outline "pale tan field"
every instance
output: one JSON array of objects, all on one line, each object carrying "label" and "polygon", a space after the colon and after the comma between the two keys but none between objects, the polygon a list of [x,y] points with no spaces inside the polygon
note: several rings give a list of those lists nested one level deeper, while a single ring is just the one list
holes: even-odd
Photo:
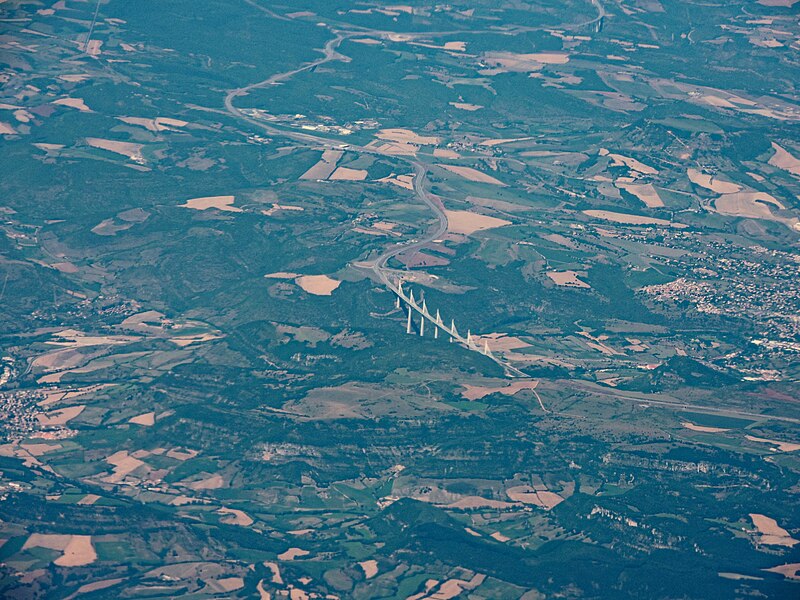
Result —
[{"label": "pale tan field", "polygon": [[395,223],[378,221],[378,222],[373,223],[373,227],[380,230],[387,231],[391,231],[396,228],[397,224]]},{"label": "pale tan field", "polygon": [[333,279],[325,275],[308,275],[298,277],[295,281],[303,290],[313,295],[330,296],[334,290],[338,288],[342,281]]},{"label": "pale tan field", "polygon": [[459,102],[450,102],[449,104],[453,106],[458,109],[467,111],[472,112],[482,109],[484,106],[474,104]]},{"label": "pale tan field", "polygon": [[756,577],[737,573],[729,572],[718,572],[717,575],[722,578],[726,579],[735,580],[762,580],[763,578]]},{"label": "pale tan field", "polygon": [[375,576],[378,572],[378,565],[376,560],[372,559],[370,560],[366,560],[358,563],[364,572],[366,579],[370,579]]},{"label": "pale tan field", "polygon": [[491,386],[471,385],[467,383],[462,384],[464,390],[460,394],[468,400],[478,400],[490,394],[500,393],[506,396],[512,396],[523,390],[535,390],[537,385],[539,385],[539,381],[515,381],[507,385],[497,386]]},{"label": "pale tan field", "polygon": [[51,451],[54,451],[61,448],[61,444],[32,443],[22,443],[19,447],[31,455],[36,457],[41,456]]},{"label": "pale tan field", "polygon": [[286,280],[290,279],[294,279],[301,276],[297,273],[287,272],[276,272],[274,273],[264,275],[265,278]]},{"label": "pale tan field", "polygon": [[378,180],[379,182],[390,183],[392,184],[408,190],[413,190],[413,185],[414,175],[407,174],[409,175],[398,175],[394,177],[390,176],[382,178]]},{"label": "pale tan field", "polygon": [[568,270],[566,271],[548,271],[547,275],[556,285],[560,286],[578,288],[590,289],[592,287],[589,284],[583,281],[578,278],[579,274],[575,271]]},{"label": "pale tan field", "polygon": [[420,146],[406,143],[384,142],[371,141],[366,147],[373,149],[380,153],[392,156],[415,156]]},{"label": "pale tan field", "polygon": [[738,107],[734,104],[723,98],[713,95],[705,95],[701,97],[701,100],[710,105],[718,108],[737,109]]},{"label": "pale tan field", "polygon": [[450,149],[436,148],[433,152],[433,157],[452,159],[457,159],[461,157],[458,153]]},{"label": "pale tan field", "polygon": [[623,189],[636,197],[644,203],[648,208],[659,208],[665,206],[657,191],[651,183],[644,184],[621,182],[618,180],[615,184],[617,187]]},{"label": "pale tan field", "polygon": [[86,51],[89,56],[96,57],[100,55],[101,51],[100,49],[103,43],[101,40],[93,39],[88,42],[86,46]]},{"label": "pale tan field", "polygon": [[378,40],[371,38],[352,38],[351,41],[355,43],[363,44],[368,45],[379,45],[383,43]]},{"label": "pale tan field", "polygon": [[591,217],[624,224],[639,225],[659,225],[677,228],[685,228],[686,224],[676,223],[672,223],[666,220],[638,215],[601,210],[584,210],[583,213]]},{"label": "pale tan field", "polygon": [[483,63],[493,68],[486,69],[482,69],[479,73],[492,76],[500,73],[521,72],[532,72],[541,70],[546,64],[554,65],[566,64],[569,60],[569,55],[561,52],[550,52],[519,54],[508,52],[489,52],[483,55]]},{"label": "pale tan field", "polygon": [[184,461],[193,458],[198,455],[198,451],[194,450],[186,449],[172,449],[166,452],[166,456],[173,458],[177,460]]},{"label": "pale tan field", "polygon": [[630,169],[639,173],[651,175],[655,175],[658,174],[658,170],[641,162],[636,159],[619,154],[611,153],[605,148],[601,148],[599,154],[602,156],[608,156],[612,161],[610,166],[614,167],[619,166],[625,166]]},{"label": "pale tan field", "polygon": [[87,494],[76,503],[79,505],[92,505],[96,503],[96,502],[102,497],[96,494]]},{"label": "pale tan field", "polygon": [[415,42],[410,42],[412,45],[435,49],[445,50],[452,52],[462,52],[466,51],[466,42],[460,41],[451,41],[446,43],[443,45],[436,45],[431,43]]},{"label": "pale tan field", "polygon": [[488,499],[477,496],[466,496],[456,501],[446,505],[446,508],[461,509],[480,509],[484,508],[495,509],[500,509],[513,508],[517,504],[492,499]]},{"label": "pale tan field", "polygon": [[64,599],[67,600],[71,600],[76,597],[88,593],[105,589],[118,584],[125,580],[124,578],[114,578],[98,581],[96,581],[82,585],[72,594]]},{"label": "pale tan field", "polygon": [[552,509],[565,499],[559,495],[553,492],[537,490],[527,485],[511,487],[505,491],[508,497],[514,501],[538,506],[548,510]]},{"label": "pale tan field", "polygon": [[329,177],[330,180],[364,181],[368,175],[368,171],[360,169],[353,169],[345,167],[338,167]]},{"label": "pale tan field", "polygon": [[800,0],[758,0],[758,3],[770,7],[785,7],[789,8],[793,6]]},{"label": "pale tan field", "polygon": [[224,516],[220,520],[220,521],[227,524],[233,524],[241,526],[249,526],[254,522],[251,517],[241,510],[222,507],[216,512]]},{"label": "pale tan field", "polygon": [[437,166],[454,173],[470,181],[484,183],[501,186],[505,186],[506,184],[491,176],[475,169],[470,167],[460,166],[441,164],[435,165]]},{"label": "pale tan field", "polygon": [[725,194],[715,200],[714,207],[719,214],[730,216],[776,221],[784,224],[791,229],[797,229],[799,220],[795,217],[782,217],[773,213],[768,206],[772,205],[781,210],[786,209],[779,201],[769,194],[763,192],[744,191]]},{"label": "pale tan field", "polygon": [[69,74],[59,75],[58,79],[69,82],[79,83],[86,80],[90,79],[92,77],[88,74]]},{"label": "pale tan field", "polygon": [[447,50],[456,51],[462,52],[466,50],[466,42],[462,41],[449,41],[444,44],[443,48]]},{"label": "pale tan field", "polygon": [[494,217],[483,215],[469,211],[457,210],[451,211],[446,209],[445,213],[448,220],[448,231],[465,235],[469,235],[478,231],[501,227],[512,223],[506,220]]},{"label": "pale tan field", "polygon": [[150,131],[155,132],[169,131],[175,128],[181,128],[187,126],[188,122],[181,120],[163,117],[158,117],[154,119],[135,117],[116,117],[121,121],[129,124],[143,127]]},{"label": "pale tan field", "polygon": [[74,567],[87,565],[92,563],[97,559],[97,555],[91,541],[91,537],[84,535],[72,535],[69,543],[64,550],[64,554],[55,560],[53,564],[66,567]]},{"label": "pale tan field", "polygon": [[138,468],[144,465],[144,462],[134,457],[129,455],[127,451],[120,451],[108,457],[105,460],[114,467],[112,475],[108,476],[103,480],[109,483],[120,483],[125,477]]},{"label": "pale tan field", "polygon": [[751,442],[768,444],[777,448],[782,452],[792,452],[800,450],[800,444],[780,441],[747,435],[744,437]]},{"label": "pale tan field", "polygon": [[58,151],[63,149],[65,147],[63,144],[41,143],[34,143],[33,146],[39,149],[43,150],[50,156],[56,156],[60,153]]},{"label": "pale tan field", "polygon": [[177,336],[172,337],[168,340],[181,348],[197,343],[201,343],[218,339],[222,337],[221,335],[213,333],[202,333],[193,335]]},{"label": "pale tan field", "polygon": [[[479,573],[473,576],[471,580],[467,581],[459,579],[450,579],[441,584],[435,592],[429,595],[427,593],[411,596],[407,600],[451,600],[462,595],[466,591],[473,590],[482,584],[486,577],[484,574]],[[430,589],[433,589],[438,582],[430,579],[428,583],[434,582]]]},{"label": "pale tan field", "polygon": [[207,478],[189,483],[186,487],[197,491],[202,490],[221,489],[225,484],[224,478],[218,473]]},{"label": "pale tan field", "polygon": [[233,206],[235,196],[229,195],[224,196],[200,197],[187,200],[183,205],[178,205],[181,207],[197,210],[217,209],[218,210],[233,212],[243,212],[240,208]]},{"label": "pale tan field", "polygon": [[144,146],[143,144],[88,137],[86,141],[88,145],[124,156],[135,162],[141,163],[145,161],[141,152]]},{"label": "pale tan field", "polygon": [[482,146],[492,147],[506,144],[516,142],[532,140],[532,137],[523,137],[521,138],[504,138],[488,139],[482,141],[478,144]]},{"label": "pale tan field", "polygon": [[75,418],[82,413],[85,408],[85,405],[77,405],[57,410],[44,414],[37,414],[36,417],[42,426],[55,426],[67,424],[70,420]]},{"label": "pale tan field", "polygon": [[775,150],[775,154],[767,161],[772,165],[787,171],[795,175],[800,176],[800,160],[779,145],[773,142],[771,147]]},{"label": "pale tan field", "polygon": [[262,563],[265,567],[269,568],[272,574],[271,582],[278,585],[283,585],[283,580],[280,573],[280,569],[278,564],[270,561],[266,561]]},{"label": "pale tan field", "polygon": [[92,336],[84,334],[83,332],[71,329],[68,329],[52,334],[55,339],[45,342],[46,344],[70,348],[80,348],[103,345],[110,345],[130,343],[138,341],[140,338],[125,336]]},{"label": "pale tan field", "polygon": [[86,105],[84,100],[80,98],[65,97],[52,101],[52,104],[70,107],[78,110],[82,112],[92,112],[90,108]]},{"label": "pale tan field", "polygon": [[339,150],[325,149],[319,161],[300,176],[300,179],[307,180],[322,180],[327,179],[336,168],[337,161],[343,156],[344,152]]},{"label": "pale tan field", "polygon": [[16,130],[10,125],[9,124],[4,122],[0,122],[0,135],[12,135],[16,133]]},{"label": "pale tan field", "polygon": [[490,535],[490,537],[491,537],[497,541],[505,543],[506,542],[510,541],[511,538],[499,532],[495,532]]},{"label": "pale tan field", "polygon": [[267,216],[270,216],[280,211],[289,211],[302,212],[306,209],[300,206],[273,203],[271,208],[266,210],[262,210],[261,213]]},{"label": "pale tan field", "polygon": [[742,189],[740,185],[731,182],[715,179],[712,175],[703,173],[696,169],[688,168],[687,173],[689,180],[699,186],[720,194],[730,194],[738,192]]},{"label": "pale tan field", "polygon": [[761,514],[751,513],[750,517],[759,534],[758,542],[767,545],[774,545],[788,547],[792,547],[799,543],[800,541],[793,539],[786,530],[779,526],[776,520]]},{"label": "pale tan field", "polygon": [[435,145],[439,143],[439,138],[434,136],[422,136],[408,129],[397,128],[381,129],[376,135],[377,138],[405,144],[426,145]]},{"label": "pale tan field", "polygon": [[310,554],[308,551],[299,548],[293,547],[282,553],[277,556],[278,559],[284,561],[290,561],[300,557],[306,556]]},{"label": "pale tan field", "polygon": [[73,274],[79,271],[78,267],[72,263],[68,262],[60,262],[50,265],[55,269],[63,273]]},{"label": "pale tan field", "polygon": [[129,423],[145,426],[153,426],[155,423],[155,412],[149,412],[136,416],[132,417],[129,421]]},{"label": "pale tan field", "polygon": [[800,580],[800,563],[788,563],[786,564],[762,570],[772,572],[780,574],[789,579]]},{"label": "pale tan field", "polygon": [[692,431],[708,433],[720,433],[729,431],[729,429],[713,427],[701,426],[693,424],[689,422],[682,422],[681,425],[686,428]]},{"label": "pale tan field", "polygon": [[57,566],[70,567],[82,566],[93,563],[97,558],[90,536],[80,535],[38,534],[34,533],[29,536],[22,548],[23,549],[38,547],[64,552],[61,556],[53,561]]},{"label": "pale tan field", "polygon": [[203,580],[206,584],[205,591],[212,594],[227,594],[242,589],[245,585],[244,579],[240,577],[222,577],[224,578]]}]

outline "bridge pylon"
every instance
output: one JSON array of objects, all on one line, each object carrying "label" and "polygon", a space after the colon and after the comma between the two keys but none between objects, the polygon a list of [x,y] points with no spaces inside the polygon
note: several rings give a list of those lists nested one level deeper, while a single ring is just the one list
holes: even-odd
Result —
[{"label": "bridge pylon", "polygon": [[412,332],[412,309],[409,305],[408,309],[407,326],[407,334],[411,334]]}]

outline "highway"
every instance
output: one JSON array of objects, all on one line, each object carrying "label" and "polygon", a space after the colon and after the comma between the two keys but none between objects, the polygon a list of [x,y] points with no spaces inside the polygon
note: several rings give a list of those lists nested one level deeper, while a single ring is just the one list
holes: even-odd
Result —
[{"label": "highway", "polygon": [[[323,48],[323,57],[286,72],[275,74],[264,80],[231,90],[225,95],[224,106],[230,115],[273,136],[284,137],[316,148],[339,149],[343,143],[339,140],[318,135],[279,128],[249,116],[235,105],[235,99],[247,95],[250,91],[281,83],[298,74],[335,60],[348,60],[336,50],[343,40],[356,35],[365,35],[364,31],[336,32],[335,37],[328,41]],[[409,156],[392,156],[397,160],[405,162],[414,169],[413,194],[432,211],[437,221],[436,226],[419,239],[411,243],[402,243],[392,246],[372,260],[353,266],[371,271],[391,292],[398,294],[398,284],[403,276],[386,266],[389,260],[400,253],[418,250],[444,235],[448,228],[448,220],[441,204],[426,188],[428,168],[423,162]],[[468,344],[465,338],[447,329],[447,333],[468,349],[487,357],[502,367],[506,375],[513,377],[526,377],[524,373],[506,361],[493,355],[488,355],[474,345]],[[349,144],[348,151],[383,155],[372,148]],[[403,297],[404,301],[423,317],[442,329],[430,315],[426,315],[420,308],[409,303],[407,297]],[[378,37],[388,36],[388,32],[373,32]],[[396,280],[391,279],[394,272]]]}]

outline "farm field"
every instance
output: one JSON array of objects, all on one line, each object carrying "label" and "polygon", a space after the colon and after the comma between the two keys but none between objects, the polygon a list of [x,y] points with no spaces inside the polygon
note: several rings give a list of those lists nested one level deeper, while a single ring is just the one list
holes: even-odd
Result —
[{"label": "farm field", "polygon": [[[792,598],[800,591],[800,185],[799,5],[791,0],[574,0],[381,3],[307,0],[279,3],[262,1],[10,0],[2,3],[0,131],[0,596],[10,598],[290,598],[295,599]],[[419,303],[415,313],[398,294],[399,283]]]}]

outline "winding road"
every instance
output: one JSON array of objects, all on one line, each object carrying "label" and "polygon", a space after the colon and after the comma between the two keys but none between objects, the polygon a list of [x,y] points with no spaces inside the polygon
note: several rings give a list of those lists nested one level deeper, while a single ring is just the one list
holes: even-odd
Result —
[{"label": "winding road", "polygon": [[[232,116],[273,136],[283,137],[318,148],[327,149],[339,149],[343,145],[340,140],[276,127],[248,115],[235,105],[236,99],[247,95],[250,91],[278,84],[300,73],[312,70],[326,63],[339,60],[345,61],[350,59],[337,52],[337,48],[345,39],[358,35],[370,35],[383,39],[389,39],[396,33],[349,26],[350,31],[339,31],[329,24],[335,36],[324,45],[321,58],[286,72],[275,74],[262,81],[228,91],[224,100],[225,110]],[[406,156],[392,156],[397,160],[408,163],[414,170],[413,189],[414,195],[431,210],[437,220],[436,226],[419,239],[411,243],[401,243],[393,245],[371,261],[360,263],[352,266],[371,271],[389,290],[396,294],[403,275],[387,266],[389,260],[401,253],[415,251],[442,237],[448,231],[448,220],[440,201],[426,189],[428,166],[415,158]],[[506,361],[490,354],[485,354],[458,335],[452,336],[471,350],[476,351],[489,358],[502,367],[507,375],[515,377],[525,377],[524,373]],[[463,31],[404,33],[407,39],[464,33]],[[348,144],[349,151],[378,155],[383,155],[374,149],[363,146]],[[507,29],[505,33],[521,33],[542,29],[520,26]],[[251,0],[247,3],[265,12],[271,17],[290,20],[258,5]],[[599,15],[596,20],[602,18],[604,12],[598,0],[590,0],[598,9]],[[481,33],[497,34],[499,30],[469,31],[470,34]],[[438,326],[433,319],[414,306],[415,310]],[[390,276],[395,273],[395,282]]]}]

